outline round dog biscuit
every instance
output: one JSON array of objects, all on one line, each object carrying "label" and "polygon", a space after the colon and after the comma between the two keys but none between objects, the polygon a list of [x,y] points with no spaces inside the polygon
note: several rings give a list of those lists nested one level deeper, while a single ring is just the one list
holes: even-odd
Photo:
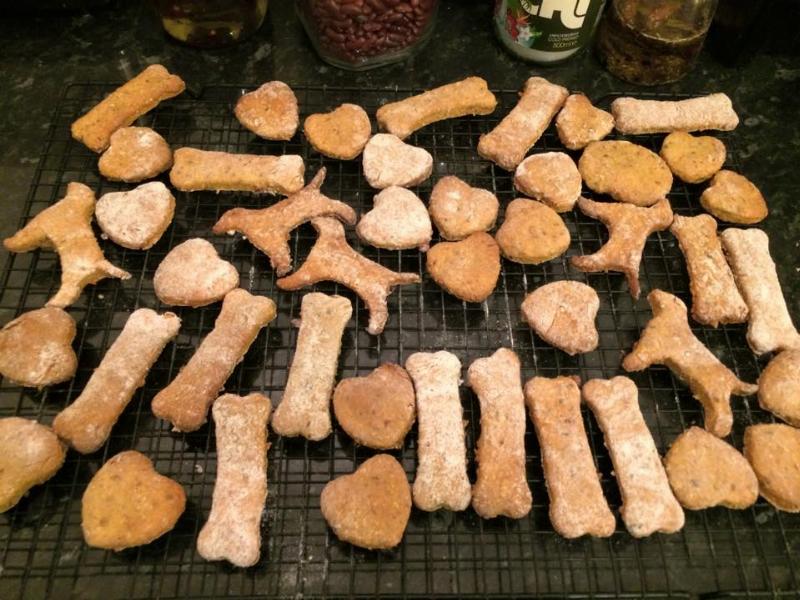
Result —
[{"label": "round dog biscuit", "polygon": [[745,430],[744,441],[744,453],[754,470],[759,482],[759,491],[762,496],[778,509],[788,512],[800,512],[800,430],[783,424],[766,424],[752,425]]},{"label": "round dog biscuit", "polygon": [[762,408],[771,412],[794,427],[800,427],[800,350],[785,350],[773,358],[762,372],[758,383],[759,387],[758,394],[759,403]]}]

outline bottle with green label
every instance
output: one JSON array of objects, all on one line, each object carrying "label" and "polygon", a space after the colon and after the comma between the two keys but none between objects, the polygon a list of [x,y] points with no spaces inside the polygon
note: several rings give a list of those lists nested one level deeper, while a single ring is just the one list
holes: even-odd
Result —
[{"label": "bottle with green label", "polygon": [[567,59],[587,45],[591,38],[603,7],[605,0],[496,0],[494,18],[496,31],[500,39],[511,52],[525,59],[540,63],[554,63]]}]

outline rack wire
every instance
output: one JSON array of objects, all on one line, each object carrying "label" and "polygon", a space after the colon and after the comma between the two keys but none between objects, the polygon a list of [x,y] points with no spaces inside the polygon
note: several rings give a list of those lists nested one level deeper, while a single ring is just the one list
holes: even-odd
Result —
[{"label": "rack wire", "polygon": [[[374,452],[357,446],[338,428],[322,443],[270,436],[269,495],[264,515],[262,557],[257,566],[244,570],[202,560],[195,550],[196,535],[209,513],[216,461],[212,423],[191,434],[176,434],[150,413],[150,400],[177,372],[211,328],[220,308],[177,309],[183,323],[178,339],[166,348],[101,450],[86,457],[71,451],[60,472],[0,518],[0,598],[56,598],[393,597],[752,598],[796,597],[799,579],[800,517],[778,512],[762,500],[748,510],[688,511],[683,531],[635,541],[617,518],[617,531],[608,539],[563,540],[551,528],[538,444],[529,425],[526,435],[527,473],[534,500],[531,514],[522,520],[482,520],[470,509],[461,513],[413,511],[403,543],[391,552],[367,552],[336,540],[319,511],[320,490],[332,478],[352,471]],[[364,374],[386,360],[401,363],[414,351],[447,349],[459,357],[463,366],[503,345],[513,347],[522,359],[523,376],[577,374],[584,380],[621,374],[620,361],[651,316],[644,295],[659,286],[689,302],[687,274],[675,239],[666,231],[649,237],[641,267],[643,298],[634,302],[621,274],[583,274],[569,266],[569,256],[595,251],[608,236],[603,225],[576,212],[563,215],[573,239],[566,255],[537,267],[504,262],[497,289],[483,304],[466,304],[446,294],[424,274],[424,256],[415,251],[384,251],[360,245],[349,230],[348,236],[357,249],[391,269],[420,272],[423,284],[398,288],[389,300],[390,318],[381,337],[366,334],[367,310],[352,292],[334,284],[319,284],[315,289],[352,298],[355,314],[345,333],[338,378]],[[240,271],[242,287],[275,299],[279,316],[257,339],[225,387],[236,394],[260,390],[279,402],[297,338],[291,320],[299,316],[300,293],[279,292],[267,259],[240,237],[211,236],[210,228],[222,212],[234,206],[260,207],[272,200],[245,194],[178,193],[175,220],[160,242],[144,253],[100,241],[108,259],[134,275],[129,281],[106,280],[88,288],[70,311],[78,323],[79,370],[72,381],[40,391],[0,385],[0,417],[19,415],[47,423],[76,397],[133,309],[145,306],[163,311],[151,287],[154,270],[170,248],[190,237],[205,237]],[[109,456],[133,448],[152,458],[158,471],[179,481],[188,493],[187,509],[174,530],[148,546],[115,553],[90,548],[83,542],[80,525],[81,497],[91,477]],[[361,175],[359,161],[343,162],[319,157],[299,135],[284,144],[259,140],[234,119],[232,107],[247,87],[217,86],[167,102],[140,121],[160,132],[172,145],[251,153],[300,153],[306,160],[309,178],[323,164],[329,171],[322,191],[365,212],[374,196]],[[66,88],[57,106],[23,212],[25,221],[63,196],[68,181],[82,181],[100,194],[127,188],[100,178],[95,155],[69,137],[69,124],[114,87],[106,84],[75,84]],[[572,358],[541,341],[522,320],[518,309],[525,295],[543,283],[563,279],[583,280],[598,291],[600,344],[596,351]],[[516,196],[510,175],[476,156],[476,143],[516,101],[516,91],[499,91],[500,107],[492,116],[441,121],[413,135],[410,141],[434,154],[434,175],[416,190],[426,201],[435,180],[449,173],[497,193],[503,207]],[[643,412],[661,453],[689,425],[703,422],[700,406],[666,368],[655,367],[634,375]],[[43,305],[58,287],[60,273],[54,252],[10,255],[0,281],[1,322]],[[419,90],[295,86],[302,115],[329,110],[343,102],[357,102],[373,115],[376,107]],[[744,380],[755,381],[762,366],[746,346],[743,326],[725,325],[718,328],[693,327],[700,339]],[[585,423],[609,504],[618,512],[620,498],[598,425],[585,413]],[[739,448],[747,424],[772,420],[752,398],[735,398],[732,442]],[[699,213],[699,188],[676,182],[669,197],[676,213]],[[477,398],[462,386],[470,464],[479,430]],[[309,225],[297,229],[291,242],[295,267],[304,260],[315,238]],[[395,453],[412,481],[417,460],[414,429]],[[563,150],[551,127],[533,151]],[[661,136],[637,136],[635,141],[657,150]],[[735,167],[734,134],[723,136],[729,148],[729,165]]]}]

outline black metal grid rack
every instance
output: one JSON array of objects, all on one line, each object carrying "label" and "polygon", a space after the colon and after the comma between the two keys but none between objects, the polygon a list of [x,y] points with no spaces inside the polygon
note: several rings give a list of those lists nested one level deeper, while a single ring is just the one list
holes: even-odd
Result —
[{"label": "black metal grid rack", "polygon": [[[213,423],[192,434],[174,434],[150,412],[149,402],[187,360],[213,323],[220,306],[177,310],[184,323],[176,341],[167,347],[100,452],[85,457],[71,451],[60,473],[0,518],[0,598],[368,597],[498,596],[643,597],[796,597],[799,584],[800,517],[777,512],[762,500],[748,510],[687,511],[685,528],[680,533],[633,540],[618,518],[616,533],[608,539],[564,540],[551,529],[538,446],[530,426],[526,435],[528,477],[535,503],[528,518],[481,520],[471,509],[459,514],[413,512],[403,543],[392,552],[367,552],[337,541],[319,512],[319,494],[326,481],[352,470],[374,452],[356,446],[339,430],[320,443],[271,437],[268,502],[264,515],[262,559],[246,571],[202,560],[195,551],[196,536],[209,511],[215,473]],[[364,374],[384,361],[403,362],[413,351],[447,349],[460,357],[463,367],[501,346],[512,346],[521,358],[524,377],[575,373],[583,379],[621,374],[620,361],[651,316],[644,295],[659,286],[689,301],[683,257],[668,231],[650,236],[641,268],[643,298],[634,303],[621,274],[584,275],[569,266],[568,256],[595,251],[607,236],[604,226],[575,212],[563,215],[574,240],[565,256],[536,267],[504,262],[496,292],[484,304],[466,304],[446,294],[424,274],[424,256],[415,251],[387,252],[360,245],[349,230],[350,239],[364,254],[395,270],[421,272],[423,284],[398,288],[389,300],[390,319],[380,338],[365,333],[367,312],[352,292],[329,283],[316,289],[344,294],[354,300],[354,316],[345,333],[338,377]],[[290,321],[298,316],[301,293],[280,292],[266,258],[240,237],[213,237],[209,229],[223,211],[238,205],[262,207],[272,199],[238,194],[178,193],[175,220],[160,242],[147,252],[127,251],[109,242],[100,242],[108,258],[134,275],[129,281],[106,280],[88,288],[70,311],[78,322],[79,371],[73,381],[38,392],[5,384],[0,387],[0,416],[20,415],[46,422],[76,397],[133,309],[144,306],[161,309],[152,289],[153,271],[170,248],[189,237],[206,237],[240,270],[242,286],[277,301],[279,317],[260,335],[225,387],[235,393],[262,391],[279,402],[297,338]],[[80,498],[92,474],[113,454],[132,447],[151,457],[159,471],[178,480],[187,489],[188,508],[173,531],[151,545],[115,554],[86,547],[80,529]],[[299,135],[285,144],[259,140],[236,122],[231,109],[244,88],[223,85],[172,100],[142,119],[174,145],[250,153],[299,153],[306,159],[309,179],[321,164],[329,168],[323,191],[365,212],[374,194],[361,175],[360,163],[322,159]],[[25,220],[63,196],[68,181],[84,181],[99,194],[127,187],[106,182],[97,175],[96,156],[69,137],[69,124],[113,87],[107,84],[72,84],[59,100],[24,211]],[[543,343],[522,321],[518,309],[525,294],[543,283],[566,278],[588,282],[600,295],[598,350],[573,358]],[[496,193],[504,207],[515,195],[510,175],[476,156],[476,143],[516,101],[516,92],[502,91],[495,115],[446,121],[425,128],[409,140],[434,154],[434,175],[416,191],[426,200],[434,181],[451,173]],[[703,421],[698,402],[664,367],[635,374],[644,416],[662,453],[684,428]],[[2,321],[43,305],[59,285],[58,260],[52,251],[11,255],[1,279],[0,306]],[[361,104],[372,115],[378,106],[417,90],[296,87],[302,117],[349,101]],[[747,347],[742,325],[694,328],[699,338],[746,381],[756,380],[760,364]],[[586,414],[586,426],[610,504],[616,511],[621,502],[596,422]],[[770,419],[753,399],[734,398],[734,444],[740,448],[745,425]],[[677,213],[697,213],[699,188],[676,183],[669,197]],[[470,462],[479,430],[477,399],[462,387]],[[315,234],[306,224],[293,237],[294,265],[304,261]],[[416,464],[415,431],[397,455],[412,481]],[[533,151],[561,148],[551,127]],[[657,150],[661,136],[641,136],[636,141]],[[734,162],[733,134],[724,136]]]}]

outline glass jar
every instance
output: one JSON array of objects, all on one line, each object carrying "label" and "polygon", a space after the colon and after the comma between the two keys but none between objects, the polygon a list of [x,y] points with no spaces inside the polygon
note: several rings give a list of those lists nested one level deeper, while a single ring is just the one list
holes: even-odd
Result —
[{"label": "glass jar", "polygon": [[199,47],[210,48],[226,46],[240,41],[251,35],[262,26],[268,7],[268,0],[152,0],[166,32],[172,37],[187,44]]},{"label": "glass jar", "polygon": [[420,48],[429,38],[433,28],[439,0],[297,0],[297,12],[314,47],[322,59],[335,66],[352,70],[362,70],[380,66],[405,59]]},{"label": "glass jar", "polygon": [[676,81],[686,75],[692,67],[702,47],[716,8],[717,0],[613,0],[601,21],[597,34],[597,48],[600,60],[613,75],[630,82],[645,85],[654,85]]}]

